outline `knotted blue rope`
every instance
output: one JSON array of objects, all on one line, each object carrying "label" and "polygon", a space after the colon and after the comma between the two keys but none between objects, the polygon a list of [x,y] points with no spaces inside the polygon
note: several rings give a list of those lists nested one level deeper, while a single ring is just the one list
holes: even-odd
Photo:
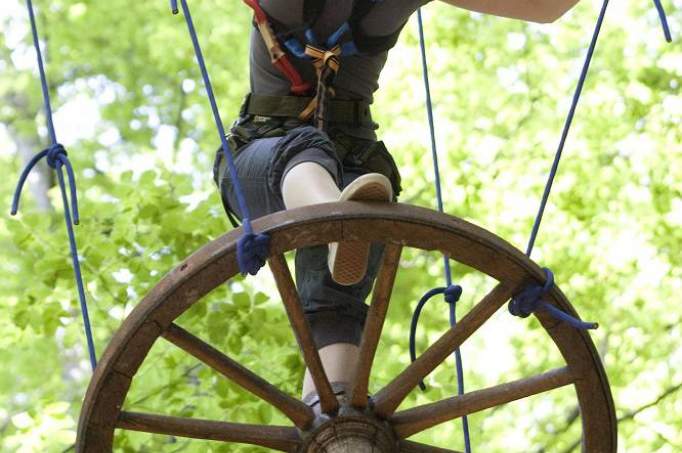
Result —
[{"label": "knotted blue rope", "polygon": [[[447,287],[434,288],[426,292],[419,301],[415,309],[412,317],[410,329],[409,346],[410,358],[413,363],[416,359],[416,333],[419,321],[419,318],[425,304],[434,296],[442,293],[446,302],[452,305],[456,304],[459,300],[462,294],[462,287],[458,285],[451,285]],[[422,391],[426,390],[426,387],[423,381],[419,381],[419,386]]]},{"label": "knotted blue rope", "polygon": [[[526,254],[530,258],[533,249],[555,177],[557,173],[561,157],[586,79],[596,46],[604,19],[609,0],[604,0],[581,71],[577,86],[574,93],[570,109],[566,118],[559,143],[543,194],[538,212],[535,219],[527,247]],[[539,291],[537,286],[531,285],[510,301],[508,308],[512,315],[525,317],[540,306],[539,297],[534,295]],[[543,307],[555,318],[566,322],[579,329],[593,329],[597,328],[597,323],[585,323],[563,312],[550,304],[544,303]],[[553,274],[546,268],[547,281],[546,285],[553,286]],[[527,311],[530,307],[534,310]],[[526,301],[521,304],[520,300]]]},{"label": "knotted blue rope", "polygon": [[[421,9],[417,9],[417,14],[423,79],[426,101],[426,108],[430,134],[431,150],[434,172],[434,183],[436,190],[436,195],[438,211],[443,213],[443,202],[435,133],[435,126],[428,71],[428,67]],[[461,287],[453,285],[451,269],[448,256],[443,257],[446,288],[437,288],[426,293],[418,305],[413,316],[413,328],[411,325],[410,350],[412,361],[416,359],[414,351],[414,336],[416,332],[416,325],[421,310],[428,299],[439,292],[444,294],[449,306],[449,321],[452,328],[456,325],[456,304],[461,294]],[[454,352],[458,389],[458,395],[464,395],[463,363],[460,350],[458,347]],[[468,418],[465,414],[462,418],[465,453],[471,453],[471,446],[468,422]],[[424,383],[420,382],[420,388],[424,389]],[[432,291],[436,291],[427,297]]]},{"label": "knotted blue rope", "polygon": [[[255,275],[265,263],[269,253],[269,236],[265,234],[254,234],[250,219],[249,211],[234,161],[220,116],[212,87],[190,12],[186,0],[181,0],[181,5],[195,53],[204,83],[216,126],[221,140],[223,156],[227,163],[233,183],[238,204],[242,217],[243,233],[237,244],[237,262],[241,273]],[[179,13],[177,0],[169,0],[173,14]]]},{"label": "knotted blue rope", "polygon": [[66,151],[62,145],[58,143],[54,144],[35,155],[27,164],[21,174],[14,193],[11,211],[11,215],[15,215],[18,211],[21,192],[30,172],[41,159],[45,158],[49,167],[56,170],[62,166],[66,168],[69,182],[71,202],[71,206],[73,213],[73,225],[79,225],[79,217],[75,179],[72,167],[68,159]]},{"label": "knotted blue rope", "polygon": [[538,310],[544,310],[557,319],[566,323],[577,329],[584,330],[597,328],[598,324],[579,320],[557,308],[553,305],[543,300],[543,297],[554,287],[554,275],[549,269],[544,268],[546,280],[544,285],[529,285],[519,294],[513,298],[508,307],[511,314],[519,317],[526,318],[532,313]]},{"label": "knotted blue rope", "polygon": [[[69,242],[72,261],[79,298],[81,312],[83,319],[90,362],[93,370],[96,366],[96,355],[86,300],[73,225],[77,225],[79,221],[76,184],[73,170],[63,146],[57,142],[54,126],[48,88],[39,41],[32,1],[27,0],[27,7],[31,25],[33,42],[36,52],[49,137],[51,145],[34,156],[25,167],[21,174],[14,194],[11,211],[11,215],[16,215],[19,207],[19,201],[24,184],[30,172],[41,159],[46,158],[48,165],[57,173],[64,209],[64,215]],[[69,201],[62,167],[66,168],[70,191],[71,204]]]},{"label": "knotted blue rope", "polygon": [[[594,53],[607,8],[609,0],[604,0],[592,37],[580,75],[579,79],[567,117],[565,121],[560,140],[543,194],[540,206],[534,222],[527,248],[526,254],[529,258],[534,246],[550,193],[558,168],[562,154],[584,85]],[[535,302],[539,298],[528,296],[537,293],[537,286],[530,286],[511,301],[508,308],[511,313],[517,316],[525,317],[538,308],[543,308],[553,317],[569,324],[578,329],[597,329],[598,323],[586,323],[562,311],[550,304],[543,302]],[[665,13],[660,0],[653,0],[658,11],[665,37],[668,42],[672,40]],[[548,276],[546,285],[553,285],[553,275],[548,269],[544,269]],[[522,303],[521,299],[527,301]]]},{"label": "knotted blue rope", "polygon": [[[544,191],[541,203],[532,230],[528,244],[526,254],[530,257],[539,229],[540,225],[549,196],[558,168],[559,164],[566,141],[582,91],[594,53],[604,19],[609,0],[604,0],[595,28],[592,38],[580,75],[579,79],[567,117],[565,121],[561,137]],[[653,0],[659,14],[665,37],[669,43],[672,39],[667,20],[663,7],[660,0]]]}]

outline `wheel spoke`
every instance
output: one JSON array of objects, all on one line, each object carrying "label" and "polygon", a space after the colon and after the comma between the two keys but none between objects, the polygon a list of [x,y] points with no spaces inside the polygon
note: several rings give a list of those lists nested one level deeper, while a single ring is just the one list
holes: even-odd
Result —
[{"label": "wheel spoke", "polygon": [[307,428],[314,418],[312,410],[302,402],[284,393],[262,378],[225,355],[200,339],[175,324],[171,324],[167,330],[163,333],[163,337],[175,345],[184,350],[240,386],[269,403],[281,411],[298,427],[302,429]]},{"label": "wheel spoke", "polygon": [[121,429],[201,439],[251,444],[282,451],[291,451],[299,446],[300,438],[295,428],[279,426],[268,426],[232,423],[149,414],[128,412],[121,412],[116,427]]},{"label": "wheel spoke", "polygon": [[325,413],[331,413],[338,410],[339,405],[325,372],[318,352],[314,342],[312,333],[304,315],[297,291],[287,264],[283,255],[276,255],[269,260],[269,265],[274,277],[292,327],[307,366],[312,378],[319,397],[321,410]]},{"label": "wheel spoke", "polygon": [[462,453],[461,451],[457,451],[428,445],[409,441],[401,440],[399,444],[400,449],[400,453]]},{"label": "wheel spoke", "polygon": [[504,404],[574,383],[573,375],[567,367],[562,367],[542,374],[480,390],[396,413],[391,419],[394,428],[399,437],[405,438],[441,423],[479,411]]},{"label": "wheel spoke", "polygon": [[359,356],[353,380],[354,385],[351,394],[351,404],[357,408],[364,408],[367,404],[368,387],[371,370],[377,347],[381,334],[397,272],[400,263],[401,245],[387,244],[384,250],[382,262],[374,288],[372,302],[366,319],[360,347]]},{"label": "wheel spoke", "polygon": [[419,357],[385,387],[374,396],[375,411],[380,417],[389,418],[411,390],[443,361],[496,312],[498,308],[512,296],[512,289],[508,286],[500,283],[483,298],[475,307],[454,326],[444,334]]}]

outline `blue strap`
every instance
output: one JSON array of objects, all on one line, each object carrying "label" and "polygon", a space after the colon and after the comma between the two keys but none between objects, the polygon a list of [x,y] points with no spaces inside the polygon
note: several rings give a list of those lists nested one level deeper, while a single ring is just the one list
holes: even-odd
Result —
[{"label": "blue strap", "polygon": [[[54,126],[47,82],[39,42],[32,1],[27,0],[27,7],[31,24],[33,41],[36,52],[49,136],[51,145],[34,156],[25,167],[21,174],[14,194],[11,211],[12,216],[17,214],[21,193],[25,182],[31,170],[41,159],[46,158],[48,165],[57,173],[64,209],[64,215],[69,242],[72,261],[79,298],[81,313],[83,318],[89,356],[92,369],[95,369],[97,361],[82,277],[73,225],[77,225],[79,221],[76,186],[74,173],[63,146],[57,142]],[[66,168],[70,191],[70,204],[66,186],[62,167]]]},{"label": "blue strap", "polygon": [[[428,71],[422,15],[421,8],[417,10],[419,36],[423,77],[426,101],[426,106],[431,142],[431,146],[438,211],[443,213],[443,205],[441,183],[435,135],[435,129]],[[451,327],[456,325],[456,303],[461,295],[461,287],[452,284],[452,275],[448,256],[443,256],[445,278],[447,287],[442,289],[447,301],[448,297],[453,302],[449,302],[449,319]],[[458,395],[464,395],[463,364],[460,349],[458,348],[454,351],[458,388]],[[466,453],[471,453],[471,446],[468,422],[468,416],[463,416],[462,420],[465,449]],[[411,356],[414,361],[414,338],[411,330]],[[413,321],[415,332],[419,314],[416,309]],[[417,306],[419,312],[430,296],[422,299],[424,302]],[[455,298],[453,294],[457,294],[455,288],[459,288],[459,295]],[[423,381],[419,386],[424,389]]]},{"label": "blue strap", "polygon": [[[305,51],[305,47],[297,38],[293,36],[283,40],[283,44],[291,54],[300,59],[311,60],[310,56],[306,55]],[[325,49],[331,49],[338,45],[341,39],[346,33],[350,32],[350,25],[345,21],[335,32],[333,32],[325,42]],[[358,48],[352,39],[340,44],[341,50],[340,56],[347,57],[359,54]],[[305,30],[305,36],[309,45],[318,46],[318,41],[312,29]]]},{"label": "blue strap", "polygon": [[293,37],[284,41],[284,45],[292,54],[298,58],[303,59],[310,59],[310,57],[305,54],[305,48],[298,39]]},{"label": "blue strap", "polygon": [[325,44],[327,48],[332,48],[337,45],[344,34],[350,32],[350,26],[348,22],[344,22],[337,30],[330,35]]},{"label": "blue strap", "polygon": [[[254,234],[250,219],[249,211],[232,154],[227,139],[203,56],[198,40],[195,29],[186,0],[181,0],[182,8],[206,90],[207,95],[222,145],[223,156],[228,165],[240,211],[242,215],[242,223],[244,231],[237,244],[237,260],[241,273],[255,275],[264,264],[269,254],[269,236],[265,234]],[[172,13],[178,14],[177,0],[170,0]]]},{"label": "blue strap", "polygon": [[554,287],[554,277],[552,272],[548,269],[544,268],[546,279],[544,285],[529,285],[519,294],[513,298],[508,307],[511,314],[519,317],[526,318],[532,313],[538,310],[545,310],[556,319],[560,321],[565,322],[575,328],[581,330],[596,329],[599,325],[596,323],[582,321],[564,312],[553,305],[543,300],[544,296]]}]

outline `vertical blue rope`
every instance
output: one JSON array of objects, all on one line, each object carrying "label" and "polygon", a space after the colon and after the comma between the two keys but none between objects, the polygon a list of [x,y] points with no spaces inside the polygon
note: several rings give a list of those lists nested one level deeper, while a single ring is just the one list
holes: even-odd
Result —
[{"label": "vertical blue rope", "polygon": [[62,201],[64,205],[64,217],[67,229],[73,267],[78,291],[80,308],[84,324],[85,331],[90,363],[93,370],[96,368],[97,360],[89,316],[86,300],[84,287],[80,265],[78,257],[78,253],[75,235],[71,222],[68,198],[67,200],[64,178],[60,165],[57,170],[58,179],[61,191]]},{"label": "vertical blue rope", "polygon": [[[13,216],[17,212],[22,188],[31,170],[43,156],[47,158],[48,165],[56,171],[60,187],[72,261],[79,298],[81,312],[84,325],[90,362],[93,370],[96,366],[96,354],[88,311],[74,230],[73,225],[79,224],[79,217],[74,173],[63,146],[58,144],[55,131],[48,87],[39,40],[32,1],[28,0],[26,3],[30,19],[33,42],[36,52],[49,137],[51,146],[33,157],[21,174],[14,196],[11,212]],[[67,191],[62,167],[66,168],[70,189],[71,205],[67,196]],[[73,212],[73,219],[70,213]]]},{"label": "vertical blue rope", "polygon": [[[239,209],[242,216],[243,233],[237,243],[237,260],[240,271],[244,274],[255,275],[264,264],[269,252],[269,236],[265,234],[254,235],[250,219],[251,219],[248,207],[231,150],[228,143],[209,76],[188,5],[186,0],[181,0],[181,5],[202,77],[214,119],[221,141],[223,157],[227,163],[234,187]],[[174,14],[178,12],[177,0],[171,0],[171,9]]]},{"label": "vertical blue rope", "polygon": [[[421,7],[417,12],[421,59],[426,101],[426,107],[429,126],[434,173],[437,202],[439,212],[443,212],[443,201],[440,175],[435,132],[435,124],[433,114],[433,110],[428,71]],[[463,396],[464,392],[463,363],[460,350],[458,347],[454,353],[456,368],[458,388],[458,394]],[[462,419],[465,448],[466,453],[471,453],[470,436],[468,422],[468,417],[464,416]],[[444,271],[447,287],[452,286],[452,280],[451,269],[448,256],[443,256],[444,267]],[[456,303],[449,303],[449,310],[450,326],[456,325]]]},{"label": "vertical blue rope", "polygon": [[527,246],[526,255],[530,257],[534,246],[551,190],[558,168],[567,137],[571,126],[588,72],[589,68],[596,46],[605,15],[609,0],[604,0],[587,53],[581,72],[580,76],[567,117],[565,121],[561,137],[550,172],[544,191],[539,209],[535,219],[529,241]]},{"label": "vertical blue rope", "polygon": [[221,140],[223,155],[228,165],[235,189],[235,194],[238,201],[240,211],[242,215],[242,221],[246,235],[253,233],[250,221],[250,214],[233,159],[218,108],[211,82],[208,73],[202,51],[198,39],[189,8],[185,0],[180,1],[197,60],[201,73],[216,126]]},{"label": "vertical blue rope", "polygon": [[672,42],[672,38],[667,19],[665,11],[661,2],[661,0],[653,0],[659,16],[660,21],[662,26],[665,39],[668,43]]}]

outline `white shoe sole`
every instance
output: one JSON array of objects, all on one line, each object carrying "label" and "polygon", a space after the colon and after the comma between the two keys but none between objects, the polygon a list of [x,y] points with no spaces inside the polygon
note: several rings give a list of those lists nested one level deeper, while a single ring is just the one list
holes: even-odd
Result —
[{"label": "white shoe sole", "polygon": [[[328,264],[333,280],[338,284],[346,286],[359,283],[366,275],[370,248],[371,243],[363,241],[345,241],[340,243],[333,243],[329,245],[329,253]],[[390,182],[385,176],[375,173],[370,173],[356,179],[343,190],[338,201],[359,201],[390,202],[393,196]]]}]

